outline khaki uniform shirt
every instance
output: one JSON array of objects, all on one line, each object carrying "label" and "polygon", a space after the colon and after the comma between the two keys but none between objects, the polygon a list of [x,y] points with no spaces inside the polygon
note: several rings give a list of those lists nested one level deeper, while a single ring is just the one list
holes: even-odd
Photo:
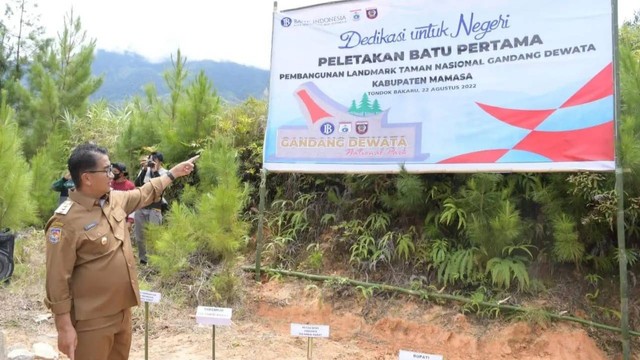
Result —
[{"label": "khaki uniform shirt", "polygon": [[126,231],[127,214],[161,199],[163,190],[172,182],[168,176],[161,176],[139,188],[129,191],[112,191],[100,200],[88,197],[77,191],[70,192],[69,199],[60,205],[45,227],[46,243],[46,296],[45,303],[54,314],[62,314],[71,312],[72,319],[79,320],[93,319],[116,314],[125,309],[139,304],[139,292],[136,267],[128,231]]}]

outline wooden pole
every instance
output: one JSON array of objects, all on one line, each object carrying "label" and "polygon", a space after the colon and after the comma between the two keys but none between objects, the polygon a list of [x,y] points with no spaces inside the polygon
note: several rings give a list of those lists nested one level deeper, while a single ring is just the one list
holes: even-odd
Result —
[{"label": "wooden pole", "polygon": [[149,321],[149,303],[145,301],[145,343],[144,347],[145,351],[145,360],[148,360],[148,341]]},{"label": "wooden pole", "polygon": [[612,35],[614,90],[615,148],[615,189],[617,197],[617,207],[616,226],[618,250],[620,295],[620,310],[621,314],[620,323],[622,348],[624,360],[630,360],[629,308],[627,270],[628,272],[628,264],[626,252],[626,246],[624,208],[624,186],[623,167],[621,161],[621,151],[622,151],[620,131],[620,121],[619,117],[620,111],[619,58],[619,50],[618,43],[619,39],[618,30],[618,0],[612,0],[611,6],[612,12]]},{"label": "wooden pole", "polygon": [[260,281],[261,273],[260,275],[261,267],[261,256],[263,240],[263,226],[264,222],[266,183],[266,177],[267,173],[265,169],[261,169],[261,179],[259,191],[259,203],[258,226],[256,238],[256,271],[255,280]]}]

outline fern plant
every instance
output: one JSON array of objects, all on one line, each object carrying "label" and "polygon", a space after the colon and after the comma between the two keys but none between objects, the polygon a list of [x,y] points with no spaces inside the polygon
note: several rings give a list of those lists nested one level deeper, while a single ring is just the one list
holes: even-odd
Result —
[{"label": "fern plant", "polygon": [[457,223],[457,230],[462,231],[466,230],[466,221],[467,215],[464,209],[460,207],[456,203],[453,199],[447,199],[444,203],[444,208],[439,218],[439,222],[443,224],[449,225],[453,223]]},{"label": "fern plant", "polygon": [[364,223],[364,227],[375,233],[382,233],[386,231],[390,223],[390,218],[389,214],[381,212],[377,212],[370,214],[367,218]]},{"label": "fern plant", "polygon": [[600,282],[603,278],[600,276],[596,274],[587,274],[584,278],[594,290],[594,292],[585,294],[585,298],[592,301],[596,299],[598,299],[597,298],[599,294],[599,290],[598,286]]},{"label": "fern plant", "polygon": [[296,250],[293,247],[299,248],[305,242],[310,239],[315,239],[310,230],[312,230],[310,215],[313,211],[311,208],[317,196],[314,192],[310,194],[298,194],[294,200],[280,199],[273,202],[271,207],[270,218],[267,222],[271,234],[271,237],[266,245],[266,249],[269,256],[275,265],[289,267],[294,266],[296,262],[295,257]]},{"label": "fern plant", "polygon": [[515,256],[516,257],[496,258],[490,259],[487,263],[485,273],[491,275],[492,284],[502,289],[509,289],[514,279],[517,283],[517,289],[520,291],[528,290],[530,285],[526,262],[526,258]]},{"label": "fern plant", "polygon": [[426,269],[438,268],[446,261],[449,256],[450,248],[449,242],[445,239],[434,239],[429,243],[423,256],[423,260],[428,264]]},{"label": "fern plant", "polygon": [[384,252],[378,245],[378,243],[370,232],[366,231],[359,236],[356,242],[351,246],[351,253],[350,262],[358,265],[369,270],[375,270],[379,261],[385,259]]},{"label": "fern plant", "polygon": [[526,308],[523,312],[518,313],[518,314],[513,316],[514,319],[518,321],[523,321],[528,323],[537,325],[545,329],[551,321],[551,319],[548,312],[543,309],[535,308]]},{"label": "fern plant", "polygon": [[462,309],[464,314],[474,312],[472,313],[480,314],[482,308],[481,303],[485,302],[485,287],[479,287],[476,291],[471,294],[470,297],[471,302],[465,303]]},{"label": "fern plant", "polygon": [[447,255],[445,259],[438,268],[438,281],[444,285],[453,284],[458,281],[467,284],[480,280],[483,274],[477,260],[479,249],[475,247],[465,249],[461,248]]},{"label": "fern plant", "polygon": [[319,271],[322,267],[324,255],[323,251],[319,243],[313,243],[306,247],[308,254],[302,265],[304,267],[313,271]]},{"label": "fern plant", "polygon": [[412,256],[415,250],[415,245],[413,240],[416,236],[416,230],[413,226],[409,228],[407,233],[403,233],[399,235],[396,241],[395,250],[394,256],[405,262],[409,260]]},{"label": "fern plant", "polygon": [[[636,248],[627,248],[624,253],[626,258],[626,261],[629,267],[631,267],[635,266],[640,258],[640,250]],[[618,250],[615,254],[615,258],[618,262],[621,254],[622,253]]]}]

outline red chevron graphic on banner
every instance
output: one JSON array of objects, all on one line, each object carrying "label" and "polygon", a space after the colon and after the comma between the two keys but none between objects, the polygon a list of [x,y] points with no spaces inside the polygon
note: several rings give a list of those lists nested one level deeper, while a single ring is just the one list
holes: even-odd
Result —
[{"label": "red chevron graphic on banner", "polygon": [[477,105],[490,115],[501,121],[514,126],[530,130],[534,129],[551,115],[556,109],[540,110],[525,110],[502,108],[476,102]]},{"label": "red chevron graphic on banner", "polygon": [[613,94],[613,88],[614,84],[613,77],[613,71],[612,64],[610,63],[579,90],[560,107],[562,108],[569,107],[583,104],[604,98],[605,97]]},{"label": "red chevron graphic on banner", "polygon": [[[551,115],[556,109],[529,110],[504,108],[476,102],[477,105],[490,115],[495,118],[510,125],[530,130],[533,130]],[[610,63],[597,74],[567,100],[560,108],[563,108],[580,105],[601,99],[605,97],[613,94],[613,75],[612,64]]]},{"label": "red chevron graphic on banner", "polygon": [[[525,151],[543,156],[555,162],[568,161],[611,161],[614,157],[614,148],[613,144],[614,132],[614,125],[612,120],[596,126],[580,129],[561,131],[536,131],[535,129],[558,109],[527,110],[503,108],[477,102],[478,106],[491,116],[507,124],[532,131],[512,149]],[[613,94],[613,69],[611,63],[609,63],[566,101],[561,108],[581,105],[598,100]],[[489,163],[497,161],[511,149],[494,149],[469,153],[460,155],[440,161],[440,163]]]},{"label": "red chevron graphic on banner", "polygon": [[539,131],[534,131],[528,135],[519,143],[513,148],[515,149],[527,151],[542,155],[554,161],[587,161],[610,160],[614,158],[614,147],[611,145],[614,137],[614,130],[613,121],[611,121],[600,125],[584,129],[557,132]]},{"label": "red chevron graphic on banner", "polygon": [[437,163],[444,164],[467,163],[493,163],[500,159],[500,158],[510,150],[507,149],[498,149],[494,150],[487,150],[469,153],[464,154],[446,159]]}]

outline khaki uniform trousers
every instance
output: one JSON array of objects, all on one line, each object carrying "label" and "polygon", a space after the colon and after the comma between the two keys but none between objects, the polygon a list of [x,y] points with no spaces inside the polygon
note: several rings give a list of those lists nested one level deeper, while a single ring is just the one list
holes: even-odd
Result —
[{"label": "khaki uniform trousers", "polygon": [[146,241],[144,232],[146,223],[158,225],[162,224],[162,214],[160,209],[155,209],[143,208],[135,211],[134,216],[134,222],[135,226],[134,231],[136,244],[138,249],[139,261],[145,265],[148,261],[146,249]]},{"label": "khaki uniform trousers", "polygon": [[131,309],[125,309],[120,313],[102,318],[86,320],[80,320],[75,323],[75,327],[77,334],[78,344],[75,353],[75,360],[125,360],[129,358],[132,336]]}]

